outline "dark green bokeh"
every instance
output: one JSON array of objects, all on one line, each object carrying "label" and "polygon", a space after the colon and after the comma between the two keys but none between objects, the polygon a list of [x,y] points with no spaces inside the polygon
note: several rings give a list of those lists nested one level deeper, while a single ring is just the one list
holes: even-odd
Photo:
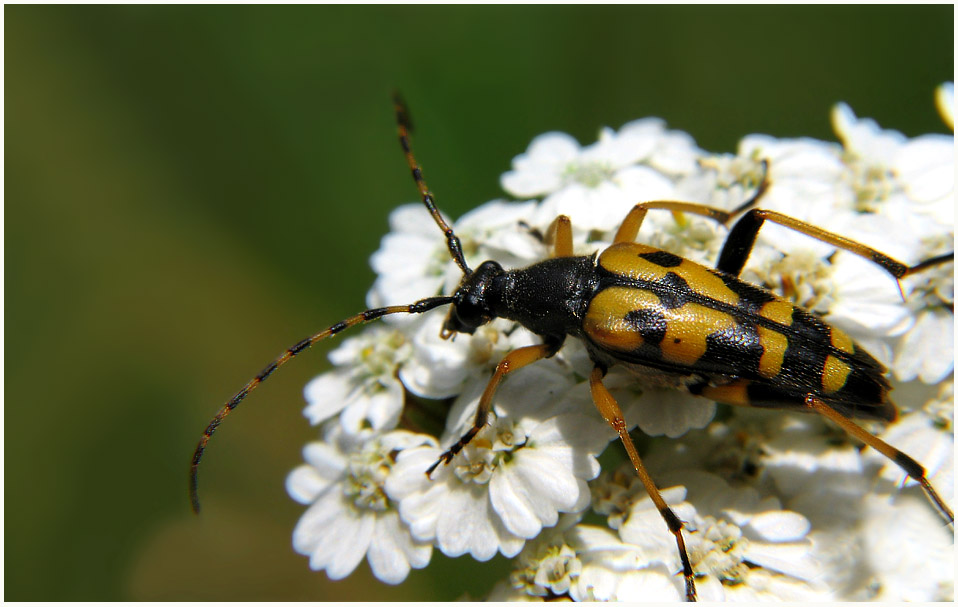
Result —
[{"label": "dark green bokeh", "polygon": [[385,231],[389,209],[417,198],[395,140],[389,90],[401,87],[417,122],[416,150],[442,208],[453,217],[501,194],[497,178],[534,135],[556,128],[593,142],[598,127],[656,114],[712,151],[733,151],[738,138],[753,132],[832,139],[827,112],[837,100],[909,135],[945,130],[933,108],[932,91],[953,72],[953,7],[455,7],[155,7],[5,6],[6,163],[5,572],[6,600],[270,599],[327,600],[457,599],[464,591],[480,597],[504,565],[441,558],[397,588],[372,580],[365,564],[347,581],[331,583],[288,547],[301,508],[286,497],[282,483],[313,431],[300,414],[302,385],[326,365],[322,352],[307,354],[250,399],[213,442],[202,476],[203,517],[189,515],[185,470],[193,445],[218,405],[277,353],[302,337],[362,308],[372,276],[367,260]]}]

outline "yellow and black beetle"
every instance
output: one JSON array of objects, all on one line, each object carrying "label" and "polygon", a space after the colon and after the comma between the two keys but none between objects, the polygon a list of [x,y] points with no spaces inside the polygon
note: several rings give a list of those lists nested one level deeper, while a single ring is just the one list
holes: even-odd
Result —
[{"label": "yellow and black beetle", "polygon": [[[627,214],[610,247],[598,254],[574,256],[570,218],[559,215],[544,236],[554,252],[550,258],[523,269],[505,270],[495,261],[485,261],[474,271],[467,266],[459,239],[440,215],[409,145],[410,122],[404,103],[395,97],[399,139],[426,209],[445,235],[449,252],[465,276],[452,296],[429,297],[407,305],[370,309],[342,321],[290,347],[231,398],[209,424],[193,455],[190,476],[192,508],[198,512],[197,469],[206,446],[219,423],[256,387],[284,363],[316,343],[355,325],[396,313],[415,314],[450,305],[441,336],[468,333],[497,318],[511,319],[542,338],[542,343],[515,349],[500,361],[479,401],[473,426],[425,472],[450,461],[485,426],[497,387],[507,374],[557,353],[567,336],[582,340],[594,365],[589,381],[594,403],[624,444],[634,468],[676,541],[683,566],[687,599],[696,600],[694,574],[684,543],[681,521],[666,504],[635,449],[619,407],[602,382],[609,366],[624,365],[645,384],[672,387],[725,404],[816,412],[832,420],[851,435],[885,455],[917,481],[946,518],[953,523],[953,513],[928,482],[921,464],[850,421],[851,417],[890,421],[898,414],[890,398],[885,368],[845,333],[766,289],[744,282],[738,277],[766,219],[876,262],[897,279],[954,259],[952,252],[909,267],[869,247],[776,212],[753,208],[769,185],[766,178],[750,200],[731,213],[696,203],[657,200],[638,204]],[[740,214],[724,244],[715,270],[667,252],[634,242],[647,211],[654,209],[701,215],[723,224]]]}]

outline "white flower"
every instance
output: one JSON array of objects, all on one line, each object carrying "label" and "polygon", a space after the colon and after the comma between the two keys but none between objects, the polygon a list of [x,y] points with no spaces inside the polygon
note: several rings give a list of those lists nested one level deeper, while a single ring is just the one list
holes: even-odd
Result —
[{"label": "white flower", "polygon": [[[712,420],[715,410],[715,403],[677,390],[645,387],[636,381],[636,377],[623,368],[613,367],[602,381],[617,402],[630,429],[637,426],[645,435],[676,437],[681,436],[691,429],[704,427]],[[565,392],[555,405],[556,409],[587,411],[595,407],[587,380]]]},{"label": "white flower", "polygon": [[378,325],[369,328],[358,336],[345,340],[337,349],[330,352],[329,357],[337,369],[318,376],[305,387],[305,397],[308,404],[303,413],[316,426],[339,413],[343,430],[352,435],[371,432],[376,433],[395,428],[403,406],[403,386],[396,377],[397,370],[410,355],[411,347],[403,334],[389,327]]},{"label": "white flower", "polygon": [[[367,304],[373,307],[408,304],[423,298],[443,293],[452,293],[462,279],[462,272],[451,258],[444,237],[422,204],[402,205],[390,214],[390,232],[384,237],[380,249],[371,256],[371,265],[378,276],[367,297]],[[461,241],[463,252],[470,266],[476,266],[483,261],[493,259],[507,268],[528,265],[544,255],[544,249],[526,225],[534,205],[530,203],[510,203],[494,201],[485,204],[466,214],[454,224],[450,222]],[[389,316],[391,323],[402,316]]]},{"label": "white flower", "polygon": [[413,354],[400,369],[400,379],[409,391],[426,398],[446,398],[458,395],[467,383],[481,376],[487,381],[491,372],[506,354],[519,347],[538,343],[538,338],[524,330],[515,330],[515,323],[500,319],[480,327],[470,336],[464,335],[455,339],[441,339],[440,330],[445,317],[440,314],[427,314],[423,322],[409,329],[416,331],[412,337]]},{"label": "white flower", "polygon": [[548,226],[559,214],[570,217],[574,232],[581,232],[583,240],[589,231],[607,232],[615,230],[635,204],[642,201],[674,198],[673,184],[667,177],[651,168],[643,166],[629,166],[616,171],[612,179],[600,181],[594,185],[575,182],[548,196],[537,209],[532,220],[535,226]]},{"label": "white flower", "polygon": [[846,178],[854,192],[851,202],[857,210],[876,211],[884,204],[905,204],[911,212],[927,214],[943,225],[954,227],[954,138],[943,135],[931,134],[909,139],[897,131],[883,130],[872,119],[858,119],[849,107],[844,103],[836,105],[832,113],[833,127],[845,148]]},{"label": "white flower", "polygon": [[954,575],[955,571],[953,534],[935,512],[931,510],[920,496],[905,496],[892,502],[875,495],[865,499],[865,523],[860,533],[864,541],[863,555],[869,571],[867,587],[869,600],[924,602],[939,601],[954,602]]},{"label": "white flower", "polygon": [[534,226],[546,227],[559,214],[569,215],[575,230],[586,232],[596,229],[606,231],[614,229],[636,203],[646,200],[673,198],[672,176],[692,172],[698,151],[689,135],[666,131],[661,120],[644,120],[627,124],[617,133],[609,129],[602,130],[598,143],[583,148],[571,137],[562,133],[548,133],[534,139],[526,153],[513,159],[513,170],[502,176],[502,187],[519,198],[547,194],[534,216]]},{"label": "white flower", "polygon": [[554,530],[540,535],[534,542],[528,543],[517,559],[516,569],[510,574],[511,594],[507,594],[501,586],[499,592],[492,595],[489,600],[518,600],[522,597],[570,598],[576,601],[678,601],[680,596],[670,579],[669,573],[661,563],[648,563],[639,547],[622,542],[613,532],[600,527],[578,524],[574,518]]},{"label": "white flower", "polygon": [[[913,312],[913,323],[901,337],[896,347],[896,355],[892,367],[896,377],[902,381],[917,378],[926,383],[937,383],[948,377],[954,370],[954,271],[953,262],[928,269],[904,280],[903,285],[906,295],[905,305]],[[942,253],[953,246],[953,239],[947,238],[937,240],[926,240],[926,258],[938,253]]]},{"label": "white flower", "polygon": [[[716,476],[700,471],[684,470],[663,477],[660,482],[668,487],[669,481],[681,478],[689,491],[686,501],[671,505],[678,517],[686,523],[684,532],[690,560],[696,575],[696,588],[702,600],[823,600],[831,595],[815,581],[821,573],[812,552],[812,543],[805,537],[809,530],[809,522],[800,514],[782,509],[775,497],[763,498],[752,488],[733,489]],[[682,589],[681,565],[674,538],[648,497],[636,501],[619,531],[621,538],[646,550],[649,559],[664,562],[673,574],[673,584]],[[661,492],[669,504],[682,499],[683,493],[675,488]]]},{"label": "white flower", "polygon": [[[809,138],[791,139],[778,139],[764,135],[749,135],[742,139],[738,147],[738,158],[760,159],[768,161],[768,177],[772,185],[759,202],[758,207],[777,211],[816,225],[830,225],[839,209],[836,203],[836,189],[845,169],[841,161],[841,149],[838,145]],[[815,241],[806,236],[796,235],[795,231],[779,230],[783,237],[791,240],[806,241],[806,245],[813,246]],[[771,242],[780,243],[782,247],[790,248],[792,243],[784,243],[776,236]]]},{"label": "white flower", "polygon": [[[437,295],[446,290],[455,288],[461,278],[461,272],[451,259],[442,234],[422,204],[409,204],[398,207],[389,216],[390,232],[383,238],[380,248],[372,256],[369,263],[378,276],[367,296],[367,305],[374,307],[408,304],[426,297]],[[401,320],[404,315],[388,317],[392,321]]]},{"label": "white flower", "polygon": [[287,490],[296,501],[309,506],[293,532],[293,546],[296,551],[310,557],[310,567],[315,570],[325,570],[331,579],[340,579],[350,574],[365,555],[375,576],[384,582],[396,584],[404,580],[412,568],[421,568],[427,565],[431,557],[432,545],[412,539],[406,526],[401,523],[394,503],[390,501],[382,488],[394,464],[395,452],[435,443],[432,437],[397,430],[362,443],[342,433],[338,425],[328,425],[323,441],[307,445],[304,450],[305,464],[294,470],[287,479]]},{"label": "white flower", "polygon": [[585,481],[595,477],[600,469],[594,456],[609,440],[600,420],[577,414],[560,415],[541,422],[518,423],[513,419],[492,415],[491,422],[448,464],[437,467],[429,479],[424,473],[444,451],[433,447],[412,449],[400,454],[395,471],[387,482],[386,489],[389,496],[399,502],[400,513],[410,526],[413,536],[422,541],[433,541],[446,555],[453,556],[469,553],[478,560],[488,560],[498,551],[509,557],[518,553],[526,540],[536,536],[543,528],[555,525],[560,512],[578,512],[589,505],[589,491]]}]

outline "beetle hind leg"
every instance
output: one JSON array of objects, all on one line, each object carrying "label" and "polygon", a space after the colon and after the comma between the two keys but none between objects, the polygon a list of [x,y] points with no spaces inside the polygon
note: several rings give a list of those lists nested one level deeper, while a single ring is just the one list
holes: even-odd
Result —
[{"label": "beetle hind leg", "polygon": [[762,209],[751,209],[735,223],[725,241],[716,266],[718,270],[732,275],[739,276],[753,249],[760,229],[766,220],[857,255],[878,265],[898,280],[904,277],[953,260],[954,252],[947,253],[923,261],[913,266],[909,266],[861,243],[791,217],[778,212]]},{"label": "beetle hind leg", "polygon": [[837,411],[813,394],[808,394],[805,399],[805,404],[810,410],[819,413],[837,424],[846,432],[882,454],[898,466],[909,476],[915,479],[920,485],[929,499],[950,524],[954,523],[953,512],[935,490],[927,478],[924,468],[915,460],[903,452],[893,447],[874,435],[870,433]]},{"label": "beetle hind leg", "polygon": [[683,568],[687,600],[696,602],[696,591],[694,581],[694,572],[687,551],[682,533],[683,523],[665,501],[641,460],[629,435],[626,423],[617,402],[602,382],[605,372],[603,368],[595,366],[590,377],[590,387],[594,403],[605,420],[617,433],[626,450],[636,472],[676,541]]}]

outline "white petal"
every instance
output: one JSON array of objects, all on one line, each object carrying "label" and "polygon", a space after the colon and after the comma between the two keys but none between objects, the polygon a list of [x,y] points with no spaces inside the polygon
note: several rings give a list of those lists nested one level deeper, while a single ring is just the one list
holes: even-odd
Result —
[{"label": "white petal", "polygon": [[681,601],[685,599],[684,591],[681,595],[676,589],[673,579],[662,564],[623,574],[616,590],[615,600],[619,601],[640,602],[650,602],[661,603]]},{"label": "white petal", "polygon": [[753,541],[749,544],[745,555],[748,561],[767,569],[781,572],[800,579],[813,580],[823,574],[820,564],[810,552],[810,542],[773,544]]},{"label": "white petal", "polygon": [[349,378],[349,371],[345,369],[339,369],[320,375],[308,383],[304,390],[305,397],[308,403],[303,412],[313,425],[317,425],[339,413],[348,403],[352,389]]},{"label": "white petal", "polygon": [[562,185],[561,173],[565,166],[579,155],[579,144],[575,139],[565,133],[551,132],[536,137],[531,143],[526,153],[515,157],[512,164],[514,169],[502,175],[501,184],[504,190],[518,197],[530,197],[554,191]]},{"label": "white petal", "polygon": [[341,416],[340,421],[345,431],[354,436],[370,428],[375,432],[380,432],[394,428],[398,422],[402,410],[403,400],[402,386],[396,379],[372,392],[357,389]]},{"label": "white petal", "polygon": [[927,310],[919,313],[914,327],[902,338],[897,347],[893,367],[896,378],[907,381],[917,376],[926,383],[937,383],[950,374],[954,367],[954,315],[946,310]]},{"label": "white petal", "polygon": [[894,164],[899,177],[906,186],[909,197],[918,202],[934,202],[946,197],[953,203],[954,179],[954,137],[934,134],[921,136],[910,140],[898,150]]},{"label": "white petal", "polygon": [[645,390],[639,398],[635,399],[625,412],[626,420],[631,424],[638,425],[642,432],[650,436],[665,435],[672,438],[681,436],[690,430],[707,426],[713,419],[716,407],[714,402],[674,390],[650,388]]},{"label": "white petal", "polygon": [[881,593],[876,599],[886,601],[933,601],[952,600],[955,567],[953,531],[943,524],[939,516],[918,496],[901,496],[893,501],[881,496],[872,495],[865,498],[867,518],[861,536],[864,540],[866,562],[880,584]]},{"label": "white petal", "polygon": [[306,511],[297,523],[293,533],[293,546],[296,551],[302,554],[311,555],[322,541],[324,536],[329,533],[335,526],[335,521],[343,514],[345,506],[341,492],[329,492],[320,496]]},{"label": "white petal", "polygon": [[587,492],[587,487],[576,479],[569,471],[558,466],[553,459],[533,448],[519,450],[512,461],[500,467],[490,481],[489,494],[494,510],[498,513],[506,528],[515,535],[531,539],[545,526],[556,525],[559,510],[568,511],[578,503],[583,492]]},{"label": "white petal", "polygon": [[802,540],[810,530],[810,522],[803,516],[795,512],[787,511],[772,511],[759,514],[751,518],[748,523],[747,528],[754,533],[757,537],[770,542],[785,542]]},{"label": "white petal", "polygon": [[343,579],[353,572],[356,567],[366,554],[371,542],[376,517],[371,513],[366,513],[355,518],[351,517],[339,517],[333,529],[316,548],[314,558],[321,553],[330,555],[328,559],[323,559],[327,575],[334,580]]},{"label": "white petal", "polygon": [[[398,515],[395,511],[389,511],[378,514],[373,538],[368,551],[367,558],[374,575],[380,580],[390,584],[397,584],[401,582],[407,577],[411,565],[420,568],[428,562],[431,551],[431,546],[427,544],[421,544],[415,548],[410,540],[408,532],[401,526]],[[411,563],[408,557],[410,552],[414,554],[426,552],[425,563],[420,557],[417,562]]]},{"label": "white petal", "polygon": [[668,175],[686,175],[697,170],[697,161],[703,153],[697,147],[692,136],[681,131],[670,131],[657,142],[656,149],[647,163],[654,168]]},{"label": "white petal", "polygon": [[312,466],[306,465],[301,465],[295,469],[287,476],[286,485],[287,492],[293,499],[302,504],[311,504],[320,493],[330,485],[329,481],[320,477]]},{"label": "white petal", "polygon": [[446,494],[438,519],[436,529],[436,542],[441,551],[448,556],[459,556],[468,552],[477,560],[484,561],[489,559],[497,553],[498,534],[491,518],[496,516],[491,510],[485,487],[470,485],[456,488]]},{"label": "white petal", "polygon": [[833,127],[837,135],[842,141],[846,149],[850,150],[864,157],[869,161],[887,166],[891,164],[899,147],[905,142],[906,138],[900,132],[881,129],[874,120],[867,118],[858,119],[847,104],[839,103],[833,108],[832,117]]},{"label": "white petal", "polygon": [[[346,459],[342,452],[333,444],[329,442],[313,442],[306,445],[303,450],[303,458],[314,470],[318,476],[329,481],[336,480],[341,477],[346,466]],[[332,437],[327,436],[327,441]]]},{"label": "white petal", "polygon": [[[724,585],[714,576],[706,576],[708,577],[696,579],[696,588],[699,601],[710,602],[723,602],[727,600],[726,589]],[[673,582],[677,584],[677,575]],[[750,591],[747,587],[745,590]]]}]

